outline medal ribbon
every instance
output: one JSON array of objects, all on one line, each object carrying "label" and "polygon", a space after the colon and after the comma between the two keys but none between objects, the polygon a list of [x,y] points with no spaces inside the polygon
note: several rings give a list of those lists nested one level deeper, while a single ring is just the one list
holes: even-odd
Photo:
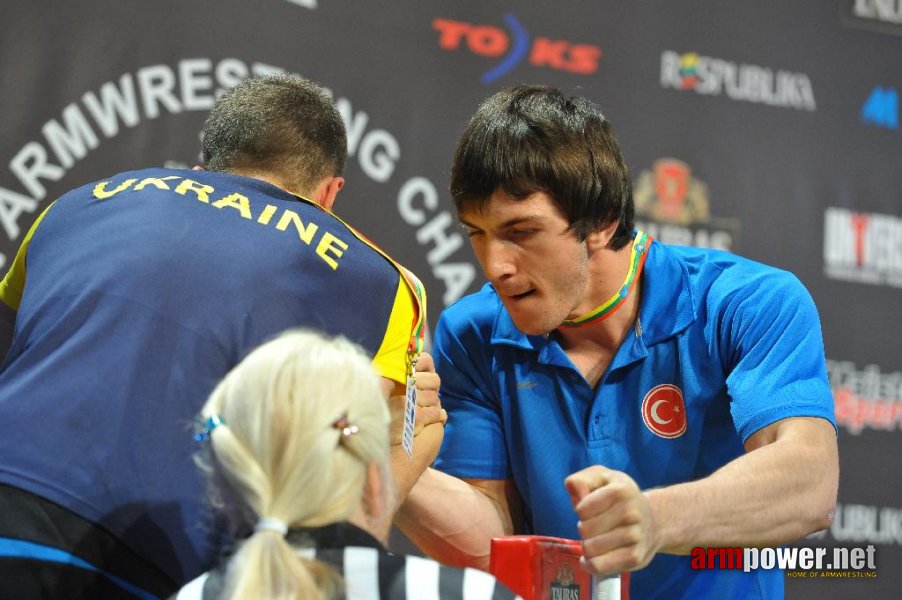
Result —
[{"label": "medal ribbon", "polygon": [[580,327],[592,323],[598,323],[609,317],[624,304],[631,290],[639,278],[650,246],[653,239],[645,233],[637,230],[636,235],[631,243],[629,267],[622,285],[616,294],[591,312],[577,318],[564,321],[559,327],[568,328]]}]

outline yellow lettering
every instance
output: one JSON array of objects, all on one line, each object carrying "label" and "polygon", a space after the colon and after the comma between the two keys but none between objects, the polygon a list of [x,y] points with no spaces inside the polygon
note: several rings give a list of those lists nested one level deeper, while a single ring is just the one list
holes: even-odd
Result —
[{"label": "yellow lettering", "polygon": [[273,205],[267,205],[261,213],[256,222],[267,225],[276,211],[277,207]]},{"label": "yellow lettering", "polygon": [[[314,223],[304,224],[297,213],[286,209],[276,225],[277,230],[285,231],[288,227],[288,223],[293,223],[298,232],[300,239],[307,244],[311,244],[314,234],[318,229],[318,225]],[[319,245],[322,246],[322,241]]]},{"label": "yellow lettering", "polygon": [[175,192],[184,196],[189,191],[194,192],[196,195],[198,200],[209,204],[209,194],[211,194],[215,191],[213,187],[188,179],[186,179],[176,187]]},{"label": "yellow lettering", "polygon": [[177,179],[181,179],[181,176],[168,176],[161,178],[147,178],[143,180],[135,186],[134,190],[139,191],[151,184],[161,190],[165,190],[169,191],[170,189],[165,181]]},{"label": "yellow lettering", "polygon": [[133,178],[126,180],[110,191],[106,191],[105,188],[109,181],[104,181],[97,184],[93,190],[93,195],[99,199],[106,199],[130,187],[137,180]]},{"label": "yellow lettering", "polygon": [[[348,247],[346,243],[339,239],[329,232],[325,232],[320,240],[315,252],[334,270],[338,269],[338,264],[336,259],[340,258]],[[327,251],[335,255],[335,259],[327,255]]]},{"label": "yellow lettering", "polygon": [[248,199],[247,197],[238,193],[233,193],[213,203],[212,206],[217,208],[230,207],[237,209],[243,218],[250,220],[252,217]]}]

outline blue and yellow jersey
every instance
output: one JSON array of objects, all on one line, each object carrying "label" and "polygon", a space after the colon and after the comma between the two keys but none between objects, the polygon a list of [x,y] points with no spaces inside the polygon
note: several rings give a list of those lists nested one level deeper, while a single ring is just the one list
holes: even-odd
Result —
[{"label": "blue and yellow jersey", "polygon": [[[193,418],[218,380],[258,344],[288,328],[305,327],[351,339],[369,352],[380,375],[403,384],[411,355],[420,349],[425,299],[418,281],[334,214],[265,182],[229,174],[187,170],[151,169],[124,173],[73,190],[54,202],[31,228],[0,287],[0,300],[16,311],[15,334],[0,376],[0,480],[42,496],[106,527],[176,580],[201,572],[216,550],[203,527],[204,487],[190,458],[195,449],[190,431]],[[187,540],[175,542],[170,556],[146,556],[162,532],[187,532]]]}]

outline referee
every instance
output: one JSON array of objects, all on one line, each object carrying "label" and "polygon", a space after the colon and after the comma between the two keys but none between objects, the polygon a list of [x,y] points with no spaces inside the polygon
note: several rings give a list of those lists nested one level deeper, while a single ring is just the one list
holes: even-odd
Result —
[{"label": "referee", "polygon": [[380,399],[378,381],[360,348],[342,338],[330,338],[307,331],[291,331],[259,347],[226,376],[211,395],[201,412],[202,429],[198,431],[215,496],[226,500],[219,508],[245,537],[233,554],[212,570],[187,583],[175,596],[176,600],[233,598],[338,598],[384,600],[480,600],[516,598],[491,575],[478,570],[447,567],[427,558],[393,555],[378,538],[386,536],[392,516],[393,485],[387,476],[389,460],[389,411]]}]

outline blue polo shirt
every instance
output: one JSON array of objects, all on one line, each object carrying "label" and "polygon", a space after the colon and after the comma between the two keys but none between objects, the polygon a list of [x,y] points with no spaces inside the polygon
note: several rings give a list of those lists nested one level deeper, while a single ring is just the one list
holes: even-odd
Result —
[{"label": "blue polo shirt", "polygon": [[[694,480],[706,476],[743,453],[743,442],[756,431],[787,416],[821,417],[835,424],[819,320],[811,297],[794,275],[720,251],[652,243],[642,276],[639,317],[596,388],[592,389],[552,336],[529,336],[519,332],[490,284],[445,310],[437,325],[434,347],[435,365],[442,379],[442,403],[450,414],[436,468],[462,478],[513,479],[522,498],[530,533],[578,539],[577,517],[562,482],[567,475],[596,463],[628,473],[644,489]],[[646,568],[631,575],[632,598],[782,598],[782,571],[692,571],[689,558],[660,554]]]}]

